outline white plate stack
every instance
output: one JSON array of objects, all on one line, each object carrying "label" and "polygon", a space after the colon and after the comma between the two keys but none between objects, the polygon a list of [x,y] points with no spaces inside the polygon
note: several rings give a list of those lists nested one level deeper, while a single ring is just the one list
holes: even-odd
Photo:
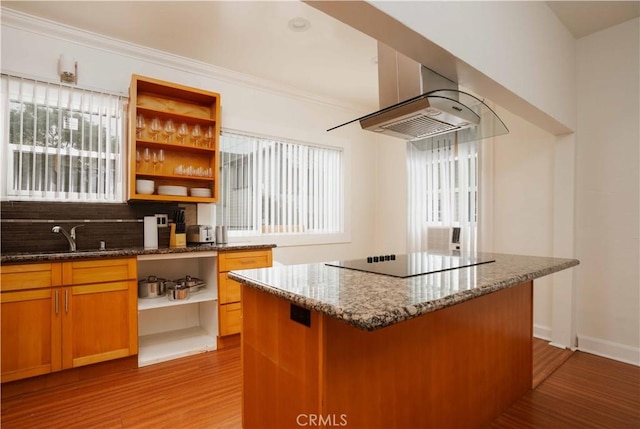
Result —
[{"label": "white plate stack", "polygon": [[157,191],[159,195],[164,195],[183,196],[187,196],[187,187],[181,186],[174,186],[164,185],[162,186],[158,186],[158,187]]},{"label": "white plate stack", "polygon": [[204,197],[209,198],[212,196],[211,189],[207,188],[191,188],[190,193],[191,191],[191,196],[196,197]]}]

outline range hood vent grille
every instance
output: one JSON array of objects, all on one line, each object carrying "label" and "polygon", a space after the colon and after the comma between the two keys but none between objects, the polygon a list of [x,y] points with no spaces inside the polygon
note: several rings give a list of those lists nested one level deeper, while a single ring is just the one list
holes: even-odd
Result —
[{"label": "range hood vent grille", "polygon": [[438,121],[422,114],[413,115],[415,116],[387,125],[381,127],[398,133],[416,137],[417,138],[423,138],[430,135],[441,134],[449,131],[458,129],[458,127]]}]

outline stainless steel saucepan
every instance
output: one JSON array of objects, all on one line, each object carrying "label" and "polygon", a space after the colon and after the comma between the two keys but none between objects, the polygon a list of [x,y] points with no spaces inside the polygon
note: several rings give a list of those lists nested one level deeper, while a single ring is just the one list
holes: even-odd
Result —
[{"label": "stainless steel saucepan", "polygon": [[166,289],[166,279],[159,278],[155,276],[149,276],[145,279],[139,280],[138,285],[138,298],[155,298],[165,296],[167,292]]}]

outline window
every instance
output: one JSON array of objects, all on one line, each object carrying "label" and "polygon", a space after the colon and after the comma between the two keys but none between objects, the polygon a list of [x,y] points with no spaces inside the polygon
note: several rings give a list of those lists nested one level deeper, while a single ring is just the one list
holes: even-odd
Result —
[{"label": "window", "polygon": [[2,75],[2,98],[5,114],[2,132],[4,144],[2,149],[3,165],[6,174],[3,189],[3,198],[30,200],[50,200],[61,201],[88,200],[98,202],[123,202],[122,176],[123,166],[123,122],[125,97],[85,90],[65,85],[48,83],[17,77]]},{"label": "window", "polygon": [[227,225],[231,235],[295,234],[328,234],[342,232],[342,150],[316,146],[295,142],[223,132],[221,138],[220,187],[220,200],[217,206],[217,222]]},{"label": "window", "polygon": [[414,143],[407,142],[409,204],[408,215],[408,235],[409,251],[413,252],[426,250],[426,240],[427,228],[433,226],[461,228],[461,248],[466,251],[477,251],[478,193],[478,150],[477,142],[456,143],[454,134],[435,137]]}]

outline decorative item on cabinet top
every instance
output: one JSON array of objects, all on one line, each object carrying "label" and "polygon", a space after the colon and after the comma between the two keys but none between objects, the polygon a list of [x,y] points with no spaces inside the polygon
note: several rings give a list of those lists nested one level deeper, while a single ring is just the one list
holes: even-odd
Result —
[{"label": "decorative item on cabinet top", "polygon": [[[129,200],[138,200],[169,201],[214,203],[218,201],[219,187],[218,171],[219,159],[220,112],[220,94],[133,74],[130,89],[128,154],[129,178]],[[154,180],[154,190],[150,193],[141,193],[136,188],[136,180]],[[187,190],[175,193],[168,193],[164,190],[178,188]]]}]

